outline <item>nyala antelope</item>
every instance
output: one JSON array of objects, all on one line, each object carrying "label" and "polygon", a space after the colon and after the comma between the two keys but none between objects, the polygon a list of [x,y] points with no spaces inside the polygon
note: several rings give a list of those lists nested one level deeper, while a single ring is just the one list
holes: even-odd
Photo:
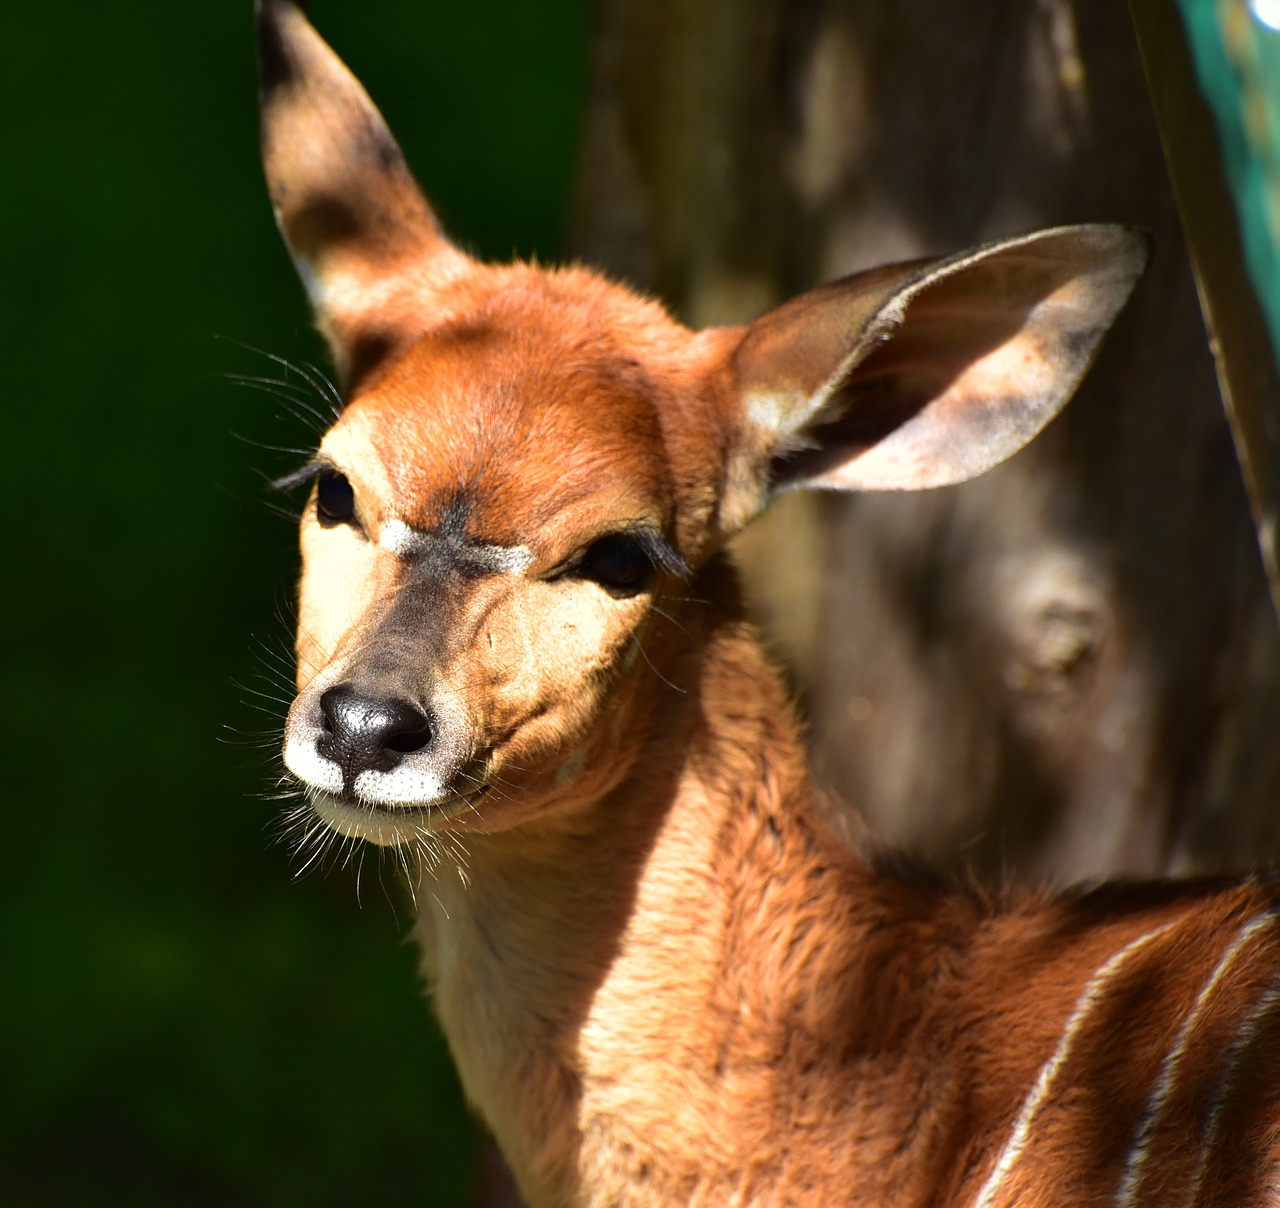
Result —
[{"label": "nyala antelope", "polygon": [[657,305],[586,270],[480,265],[446,241],[374,104],[291,0],[259,0],[263,156],[273,209],[341,375],[347,405],[295,482],[312,484],[302,523],[296,698],[288,714],[283,755],[318,828],[399,850],[416,884],[422,965],[464,1085],[532,1205],[1258,1205],[1280,1197],[1280,941],[1275,884],[1260,880],[1099,888],[1054,896],[984,895],[912,874],[839,838],[807,777],[794,709],[744,609],[725,543],[781,492],[797,488],[916,489],[963,481],[1016,452],[1068,399],[1145,263],[1144,239],[1123,228],[1085,225],[1039,232],[947,258],[882,267],[811,291],[747,326],[690,332]]}]

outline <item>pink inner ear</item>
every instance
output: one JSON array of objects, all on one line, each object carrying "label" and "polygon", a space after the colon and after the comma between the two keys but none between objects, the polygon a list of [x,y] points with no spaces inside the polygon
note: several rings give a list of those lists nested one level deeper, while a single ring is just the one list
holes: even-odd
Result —
[{"label": "pink inner ear", "polygon": [[1070,228],[1016,241],[948,262],[910,282],[896,302],[904,307],[900,325],[887,340],[847,360],[851,367],[815,397],[813,409],[794,433],[801,448],[776,458],[772,467],[774,485],[887,490],[922,489],[966,481],[1006,459],[1034,437],[1069,399],[1144,263],[1141,238],[1114,228]]},{"label": "pink inner ear", "polygon": [[[1052,375],[1042,361],[1025,363],[1022,371],[1011,375],[1004,356],[996,353],[973,364],[942,389],[933,375],[907,372],[864,388],[846,388],[839,393],[849,397],[850,418],[819,426],[813,433],[819,447],[785,459],[779,468],[783,481],[789,476],[806,478],[811,486],[867,490],[915,490],[960,483],[983,473],[1027,444],[1059,411]],[[864,408],[872,412],[869,418],[860,417]]]},{"label": "pink inner ear", "polygon": [[1061,407],[1062,396],[1056,387],[1063,355],[1050,333],[1037,333],[1028,314],[1005,310],[980,314],[946,312],[910,316],[901,333],[873,351],[829,397],[805,435],[811,447],[781,461],[777,468],[781,484],[802,477],[815,486],[849,489],[922,489],[966,480],[999,463],[1035,436]]}]

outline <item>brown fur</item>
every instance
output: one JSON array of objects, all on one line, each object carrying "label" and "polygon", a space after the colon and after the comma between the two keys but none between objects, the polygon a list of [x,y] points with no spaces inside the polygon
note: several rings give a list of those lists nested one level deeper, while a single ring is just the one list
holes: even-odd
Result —
[{"label": "brown fur", "polygon": [[[747,618],[722,546],[783,485],[912,487],[962,479],[1014,451],[1065,402],[1142,265],[1140,241],[1114,228],[1064,228],[932,263],[894,266],[808,294],[748,328],[689,333],[656,306],[586,271],[480,266],[446,244],[371,102],[288,0],[262,0],[265,156],[272,199],[352,398],[319,450],[324,473],[350,484],[352,515],[324,516],[314,501],[303,518],[297,698],[289,714],[286,755],[330,827],[414,854],[423,965],[467,1094],[493,1130],[531,1204],[1047,1204],[1116,1202],[1130,1178],[1134,1203],[1259,1204],[1276,1173],[1277,1061],[1275,888],[1258,882],[1113,888],[1055,897],[991,897],[851,847],[808,782],[794,711]],[[355,692],[370,717],[389,701],[421,721],[417,740],[392,747],[389,730],[338,776],[331,696]],[[637,591],[621,590],[580,570],[598,539],[642,530],[674,552]]]}]

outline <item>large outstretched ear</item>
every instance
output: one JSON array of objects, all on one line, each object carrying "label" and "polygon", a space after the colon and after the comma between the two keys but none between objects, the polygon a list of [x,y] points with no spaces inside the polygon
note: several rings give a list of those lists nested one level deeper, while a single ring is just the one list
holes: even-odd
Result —
[{"label": "large outstretched ear", "polygon": [[[733,355],[743,440],[733,475],[758,502],[768,492],[800,486],[852,489],[919,489],[966,481],[1010,456],[1036,435],[1067,401],[1094,357],[1102,339],[1146,265],[1147,238],[1127,227],[1090,225],[1046,230],[948,258],[871,270],[802,295],[747,327]],[[729,528],[749,518],[750,502],[727,500]]]},{"label": "large outstretched ear", "polygon": [[349,385],[420,334],[418,319],[425,295],[466,270],[471,262],[448,243],[410,174],[397,143],[364,89],[310,24],[302,5],[291,0],[257,0],[262,153],[270,197],[279,225],[344,381]]}]

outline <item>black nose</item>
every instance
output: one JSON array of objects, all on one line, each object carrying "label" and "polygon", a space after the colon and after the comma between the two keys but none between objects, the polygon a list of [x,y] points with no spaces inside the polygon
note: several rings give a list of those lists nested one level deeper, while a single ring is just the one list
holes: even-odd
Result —
[{"label": "black nose", "polygon": [[355,778],[364,771],[391,771],[402,761],[404,755],[427,747],[432,737],[430,722],[423,712],[408,701],[365,696],[349,685],[339,685],[322,693],[320,703],[324,732],[317,740],[317,753],[339,764],[342,769],[345,795],[352,796]]}]

